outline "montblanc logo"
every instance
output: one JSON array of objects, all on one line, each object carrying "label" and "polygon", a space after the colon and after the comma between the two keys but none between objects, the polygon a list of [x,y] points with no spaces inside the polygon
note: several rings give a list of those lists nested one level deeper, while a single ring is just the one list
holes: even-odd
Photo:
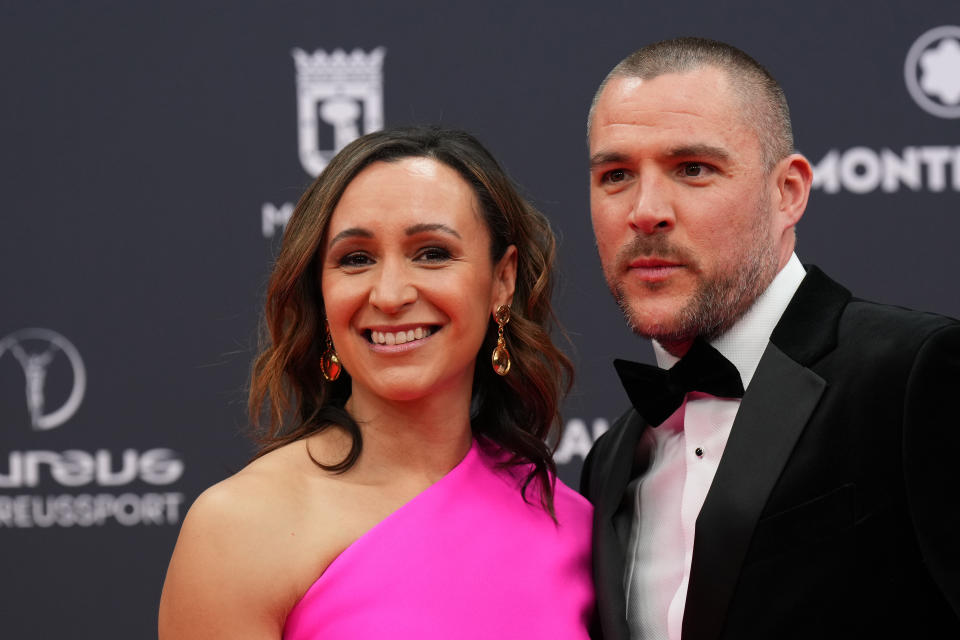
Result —
[{"label": "montblanc logo", "polygon": [[[382,67],[386,48],[378,47],[368,53],[356,48],[350,54],[339,48],[330,53],[320,49],[310,53],[298,48],[292,51],[296,69],[298,136],[298,152],[302,167],[311,176],[318,177],[333,157],[348,144],[362,135],[382,129],[384,120]],[[261,208],[261,227],[264,238],[272,238],[278,230],[282,231],[294,210],[294,204],[289,202],[278,205],[264,203]]]},{"label": "montblanc logo", "polygon": [[914,100],[921,108],[932,115],[942,118],[960,118],[960,26],[948,26],[935,27],[921,35],[910,48],[906,58],[904,72],[907,89]]},{"label": "montblanc logo", "polygon": [[[86,371],[80,353],[68,339],[52,330],[40,328],[27,328],[12,333],[0,340],[0,360],[9,353],[20,365],[24,374],[26,402],[31,424],[34,430],[50,430],[63,424],[73,416],[82,402],[86,387]],[[63,402],[51,402],[46,393],[48,375],[52,364],[59,358],[65,358],[72,372],[72,388]]]},{"label": "montblanc logo", "polygon": [[[857,146],[846,149],[829,149],[814,166],[813,188],[829,194],[843,192],[856,194],[910,192],[942,193],[947,192],[960,192],[960,145],[943,142],[939,144],[910,145],[897,149],[881,145],[877,147]],[[912,45],[906,55],[904,74],[907,89],[914,101],[927,113],[942,118],[960,118],[960,26],[941,26],[923,33]]]},{"label": "montblanc logo", "polygon": [[884,148],[877,150],[862,145],[844,150],[830,149],[814,167],[813,188],[830,194],[844,191],[856,194],[865,194],[880,191],[888,194],[902,191],[937,193],[960,190],[960,146],[934,145],[904,147],[899,150]]}]

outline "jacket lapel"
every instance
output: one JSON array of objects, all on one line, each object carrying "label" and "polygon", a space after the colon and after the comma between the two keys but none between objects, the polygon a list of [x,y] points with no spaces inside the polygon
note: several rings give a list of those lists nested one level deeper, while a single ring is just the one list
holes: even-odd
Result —
[{"label": "jacket lapel", "polygon": [[[719,637],[733,591],[755,527],[769,494],[826,385],[823,379],[784,355],[777,347],[770,345],[764,355],[740,408],[715,477],[697,521],[692,566],[682,632],[684,640],[712,640]],[[790,389],[790,401],[784,402],[784,388]]]},{"label": "jacket lapel", "polygon": [[593,548],[598,612],[603,640],[629,640],[629,630],[626,619],[626,608],[624,586],[625,549],[614,524],[614,518],[621,506],[626,488],[634,473],[634,462],[638,439],[645,425],[635,410],[630,412],[611,431],[612,440],[605,449],[606,455],[591,462],[596,469],[606,471],[600,476],[604,479],[595,503]]},{"label": "jacket lapel", "polygon": [[814,267],[808,267],[808,273],[777,326],[741,404],[715,477],[697,521],[690,579],[682,630],[684,640],[713,640],[720,637],[728,608],[755,528],[768,498],[828,383],[808,367],[836,346],[837,324],[851,294]]}]

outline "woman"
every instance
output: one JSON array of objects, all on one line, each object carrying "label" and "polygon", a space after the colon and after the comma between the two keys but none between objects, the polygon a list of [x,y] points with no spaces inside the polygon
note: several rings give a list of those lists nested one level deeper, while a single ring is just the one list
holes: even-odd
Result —
[{"label": "woman", "polygon": [[383,131],[363,136],[339,153],[301,199],[290,221],[268,289],[266,319],[270,340],[254,365],[249,405],[255,422],[268,413],[257,458],[243,470],[200,495],[186,517],[169,568],[160,607],[160,638],[473,638],[584,639],[593,602],[589,549],[591,510],[587,502],[558,481],[545,439],[557,422],[558,394],[571,365],[549,340],[550,287],[554,240],[546,219],[521,198],[490,154],[471,135],[451,130],[416,128]]}]

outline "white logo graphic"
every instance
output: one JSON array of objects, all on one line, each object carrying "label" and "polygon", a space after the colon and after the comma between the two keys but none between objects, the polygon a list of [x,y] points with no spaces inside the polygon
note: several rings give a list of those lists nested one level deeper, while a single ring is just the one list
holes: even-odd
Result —
[{"label": "white logo graphic", "polygon": [[604,418],[595,418],[592,422],[592,428],[588,429],[585,419],[573,418],[566,423],[561,441],[555,452],[554,457],[558,464],[563,465],[571,463],[575,457],[580,457],[581,461],[585,459],[595,441],[610,428],[609,422]]},{"label": "white logo graphic", "polygon": [[934,192],[944,192],[949,189],[960,192],[960,146],[932,146],[910,146],[898,151],[888,148],[876,150],[861,145],[846,150],[830,149],[814,167],[813,188],[822,190],[827,193],[836,193],[842,190],[859,194],[874,192],[879,189],[889,194],[902,190]]},{"label": "white logo graphic", "polygon": [[[358,48],[348,54],[340,48],[329,54],[322,50],[315,51],[312,55],[300,49],[294,49],[292,53],[297,69],[299,155],[302,166],[311,176],[318,176],[337,152],[361,135],[383,128],[383,88],[382,65],[386,49],[380,47],[367,54]],[[320,124],[318,117],[333,128],[333,149],[319,149]],[[362,118],[362,132],[359,126]]]},{"label": "white logo graphic", "polygon": [[[85,392],[86,382],[85,367],[78,351],[65,337],[51,330],[39,328],[28,328],[13,333],[0,340],[0,359],[8,351],[16,358],[23,370],[26,383],[26,401],[32,425],[35,430],[48,430],[59,426],[68,420],[80,406]],[[52,361],[60,354],[64,354],[72,368],[73,378],[72,390],[65,402],[57,409],[48,411],[46,407],[45,386],[48,368]]]},{"label": "white logo graphic", "polygon": [[911,95],[920,107],[932,115],[944,118],[960,118],[960,26],[939,26],[921,35],[911,47],[907,55],[905,65],[905,78],[907,87]]}]

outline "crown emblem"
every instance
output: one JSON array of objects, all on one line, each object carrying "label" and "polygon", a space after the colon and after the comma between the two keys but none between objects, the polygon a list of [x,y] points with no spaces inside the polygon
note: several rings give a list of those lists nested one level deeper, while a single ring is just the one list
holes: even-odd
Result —
[{"label": "crown emblem", "polygon": [[[382,70],[385,48],[379,47],[367,53],[355,48],[350,54],[339,48],[330,53],[320,49],[311,54],[298,48],[291,51],[296,67],[299,154],[302,166],[310,175],[318,176],[338,151],[363,134],[383,128],[383,87]],[[332,147],[320,148],[320,137],[332,143]],[[324,132],[333,132],[331,137]]]},{"label": "crown emblem", "polygon": [[311,54],[296,47],[292,52],[297,70],[298,79],[302,81],[327,83],[344,82],[357,82],[367,85],[381,82],[382,63],[385,56],[385,48],[379,47],[368,53],[356,48],[350,54],[340,48],[328,53],[320,48]]}]

